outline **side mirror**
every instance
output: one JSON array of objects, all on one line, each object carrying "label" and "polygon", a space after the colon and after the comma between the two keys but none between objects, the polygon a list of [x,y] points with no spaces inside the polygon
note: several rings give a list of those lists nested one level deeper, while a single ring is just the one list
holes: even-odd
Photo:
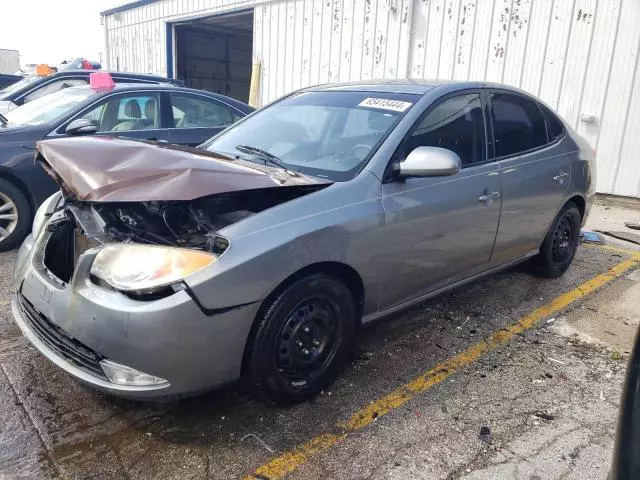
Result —
[{"label": "side mirror", "polygon": [[461,162],[459,156],[454,152],[444,148],[425,146],[420,146],[411,151],[404,161],[399,164],[399,174],[401,178],[414,177],[432,177],[447,176],[455,174],[459,172],[461,168]]},{"label": "side mirror", "polygon": [[74,136],[92,134],[96,133],[99,127],[87,119],[75,119],[66,127],[65,132],[68,135]]}]

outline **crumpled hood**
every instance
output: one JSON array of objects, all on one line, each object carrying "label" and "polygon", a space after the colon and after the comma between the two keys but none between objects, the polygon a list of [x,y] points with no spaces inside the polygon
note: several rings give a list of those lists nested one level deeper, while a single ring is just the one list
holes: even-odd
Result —
[{"label": "crumpled hood", "polygon": [[278,168],[240,160],[233,160],[200,149],[105,137],[75,137],[69,138],[38,141],[36,158],[54,178],[67,196],[85,201],[104,202],[187,201],[206,196],[234,191],[307,185],[319,185],[332,183],[327,180],[307,176]]}]

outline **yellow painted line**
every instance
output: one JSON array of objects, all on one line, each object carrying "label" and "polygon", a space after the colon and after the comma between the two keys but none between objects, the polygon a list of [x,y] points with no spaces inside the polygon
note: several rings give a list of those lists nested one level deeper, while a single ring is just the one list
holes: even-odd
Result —
[{"label": "yellow painted line", "polygon": [[4,300],[0,301],[0,307],[4,307],[10,305],[10,300]]},{"label": "yellow painted line", "polygon": [[414,397],[438,384],[462,368],[472,363],[482,355],[498,347],[524,331],[533,327],[542,320],[559,312],[578,300],[585,297],[640,264],[640,255],[633,251],[633,257],[622,261],[607,271],[585,282],[574,289],[563,294],[515,322],[457,355],[442,362],[411,381],[359,410],[347,421],[336,425],[335,432],[322,434],[282,454],[256,469],[252,475],[247,476],[244,480],[263,479],[276,480],[281,479],[305,463],[311,458],[329,449],[344,439],[350,433],[368,426],[378,418],[403,405]]},{"label": "yellow painted line", "polygon": [[627,249],[627,248],[611,245],[606,244],[602,245],[598,244],[591,244],[585,243],[581,245],[590,248],[594,248],[611,251],[622,254],[630,256],[636,259],[640,259],[640,250]]}]

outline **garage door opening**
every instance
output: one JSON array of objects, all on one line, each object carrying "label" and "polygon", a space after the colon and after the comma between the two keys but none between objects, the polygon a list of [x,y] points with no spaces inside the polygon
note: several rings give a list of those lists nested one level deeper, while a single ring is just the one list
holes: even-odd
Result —
[{"label": "garage door opening", "polygon": [[205,90],[229,96],[245,102],[248,102],[252,63],[253,35],[253,11],[198,19],[188,23],[175,25],[176,44],[176,76],[185,82],[187,87]]}]

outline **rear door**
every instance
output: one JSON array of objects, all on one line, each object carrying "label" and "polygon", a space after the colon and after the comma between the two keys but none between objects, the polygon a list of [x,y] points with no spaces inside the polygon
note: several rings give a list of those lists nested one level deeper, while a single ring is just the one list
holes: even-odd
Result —
[{"label": "rear door", "polygon": [[225,104],[207,96],[183,92],[171,92],[168,94],[170,108],[168,112],[169,116],[169,142],[187,146],[197,146],[218,133],[243,116],[234,109]]},{"label": "rear door", "polygon": [[539,246],[549,226],[562,204],[569,182],[570,167],[568,159],[558,148],[559,137],[554,138],[550,135],[539,103],[530,98],[510,91],[490,90],[488,94],[493,132],[494,155],[500,168],[502,185],[502,210],[495,248],[491,263],[497,265],[534,252]]},{"label": "rear door", "polygon": [[380,241],[384,243],[384,253],[371,260],[382,264],[381,270],[390,272],[395,281],[383,286],[379,294],[381,308],[391,307],[488,268],[500,216],[500,179],[497,165],[487,159],[486,113],[480,91],[467,91],[446,98],[428,109],[409,134],[400,148],[398,160],[402,159],[418,146],[434,146],[452,150],[461,157],[462,169],[456,174],[444,177],[419,178],[391,181],[383,184],[382,197],[386,220],[385,235]]}]

